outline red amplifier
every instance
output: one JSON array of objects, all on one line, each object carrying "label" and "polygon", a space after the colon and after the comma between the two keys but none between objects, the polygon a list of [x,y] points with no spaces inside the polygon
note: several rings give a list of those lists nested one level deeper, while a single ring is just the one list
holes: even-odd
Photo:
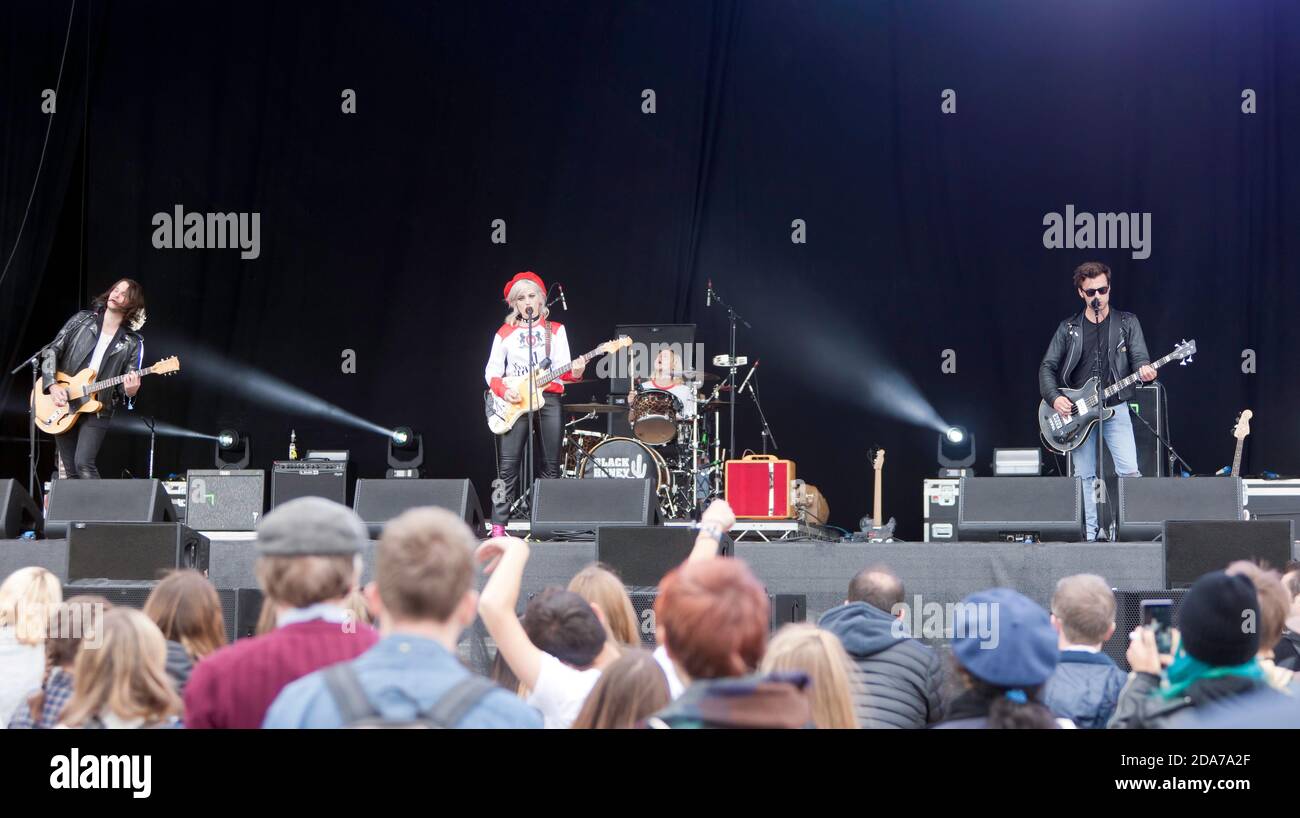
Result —
[{"label": "red amplifier", "polygon": [[795,465],[793,461],[780,459],[772,455],[749,455],[740,460],[727,460],[725,466],[725,499],[732,508],[737,518],[752,519],[791,519],[795,517],[795,509],[791,499],[791,484],[795,478]]}]

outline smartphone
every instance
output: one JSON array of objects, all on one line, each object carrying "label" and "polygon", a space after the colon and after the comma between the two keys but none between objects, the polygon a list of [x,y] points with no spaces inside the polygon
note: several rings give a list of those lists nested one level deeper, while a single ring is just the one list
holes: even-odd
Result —
[{"label": "smartphone", "polygon": [[1168,655],[1172,652],[1173,601],[1169,599],[1154,599],[1140,601],[1140,620],[1142,625],[1152,630],[1159,654]]}]

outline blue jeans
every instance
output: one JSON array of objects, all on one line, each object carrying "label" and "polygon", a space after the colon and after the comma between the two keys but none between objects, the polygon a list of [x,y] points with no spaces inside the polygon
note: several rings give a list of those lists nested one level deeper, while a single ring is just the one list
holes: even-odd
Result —
[{"label": "blue jeans", "polygon": [[[1109,450],[1118,475],[1122,477],[1140,477],[1135,442],[1129,408],[1126,402],[1114,407],[1115,413],[1104,425],[1105,444]],[[1096,502],[1094,489],[1097,467],[1096,461],[1097,453],[1094,428],[1082,444],[1072,452],[1072,458],[1074,474],[1083,478],[1083,487],[1086,538],[1091,541],[1096,539],[1098,528]]]}]

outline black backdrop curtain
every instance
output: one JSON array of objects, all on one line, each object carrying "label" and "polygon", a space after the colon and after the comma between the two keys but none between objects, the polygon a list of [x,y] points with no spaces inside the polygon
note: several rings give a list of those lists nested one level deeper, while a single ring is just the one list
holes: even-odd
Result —
[{"label": "black backdrop curtain", "polygon": [[[757,381],[781,453],[830,498],[833,522],[852,528],[870,500],[868,446],[887,447],[885,511],[920,539],[919,480],[934,471],[935,430],[900,419],[933,413],[976,432],[984,474],[994,446],[1035,446],[1036,367],[1056,323],[1079,306],[1068,279],[1075,264],[1097,258],[1115,269],[1115,306],[1138,313],[1155,356],[1194,336],[1202,352],[1192,366],[1166,374],[1175,444],[1201,473],[1231,461],[1230,423],[1243,407],[1255,410],[1249,470],[1300,471],[1294,368],[1298,165],[1287,157],[1300,114],[1300,8],[1291,3],[959,2],[407,3],[132,3],[80,0],[74,16],[59,103],[40,183],[15,260],[1,286],[6,363],[46,341],[76,306],[123,274],[140,279],[150,300],[145,357],[212,355],[266,372],[384,427],[408,423],[424,432],[430,476],[472,476],[485,499],[494,472],[492,441],[481,422],[482,367],[503,309],[500,285],[521,268],[566,284],[571,312],[561,313],[577,352],[609,337],[616,323],[696,322],[708,356],[726,351],[725,312],[703,306],[706,278],[752,323],[739,333],[739,352],[764,361]],[[70,3],[22,2],[4,8],[0,253],[13,250],[47,124],[39,94],[57,78]],[[350,448],[364,476],[383,472],[383,438],[327,419],[306,419],[250,401],[244,378],[190,367],[176,379],[145,381],[138,411],[207,433],[229,425],[253,434],[256,467],[285,454],[291,427],[303,447]],[[152,215],[180,204],[189,212],[260,212],[260,257],[241,261],[238,250],[154,249]],[[1151,213],[1150,251],[1045,249],[1043,216],[1070,205],[1079,211]],[[25,380],[5,381],[3,473],[23,475]],[[211,443],[170,438],[159,441],[157,473],[210,465]],[[114,434],[100,459],[105,473],[145,473],[144,439]],[[758,449],[758,419],[746,397],[739,408],[739,445]],[[356,90],[356,114],[341,113],[342,90]],[[1242,89],[1253,89],[1258,113],[1242,113]],[[494,219],[506,222],[507,243],[491,243]],[[956,113],[941,112],[944,89],[956,91]],[[342,372],[343,350],[356,352],[357,373]],[[805,222],[807,243],[791,242],[794,219]],[[643,113],[643,90],[654,90],[656,113]],[[955,352],[956,372],[941,372],[945,349]],[[1242,372],[1244,350],[1252,350],[1257,372]],[[590,386],[570,390],[579,401],[600,394]]]}]

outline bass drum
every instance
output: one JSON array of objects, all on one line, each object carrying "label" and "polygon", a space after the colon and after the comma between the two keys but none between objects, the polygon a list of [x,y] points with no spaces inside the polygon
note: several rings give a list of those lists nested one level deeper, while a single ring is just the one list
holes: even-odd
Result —
[{"label": "bass drum", "polygon": [[589,449],[589,456],[584,458],[578,470],[578,477],[582,479],[599,478],[650,479],[654,482],[655,496],[660,497],[669,487],[669,469],[663,457],[652,448],[635,439],[623,437],[612,437]]}]

